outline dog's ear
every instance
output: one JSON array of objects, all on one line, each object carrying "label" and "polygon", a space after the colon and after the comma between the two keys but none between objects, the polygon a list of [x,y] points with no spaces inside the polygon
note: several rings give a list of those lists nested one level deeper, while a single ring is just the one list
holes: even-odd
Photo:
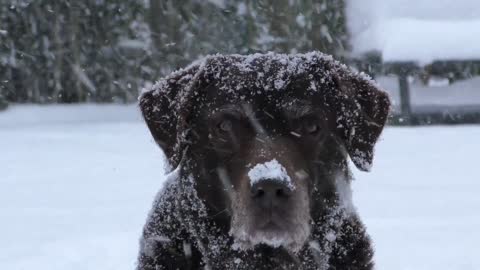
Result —
[{"label": "dog's ear", "polygon": [[161,147],[168,159],[172,157],[177,134],[176,130],[177,122],[174,113],[175,113],[174,102],[172,102],[179,90],[176,85],[172,85],[165,82],[161,91],[155,90],[146,92],[141,95],[139,102],[140,107],[145,121],[156,143]]},{"label": "dog's ear", "polygon": [[333,92],[333,112],[336,117],[336,128],[337,134],[342,140],[351,159],[358,169],[365,171],[369,171],[372,164],[374,153],[374,147],[382,131],[388,116],[390,108],[390,102],[387,94],[376,85],[367,75],[353,72],[343,65],[339,65],[330,73],[333,77],[333,81],[336,86]]},{"label": "dog's ear", "polygon": [[146,123],[155,141],[162,149],[169,160],[172,161],[175,151],[175,147],[177,143],[179,115],[179,102],[181,102],[180,96],[188,86],[197,70],[199,66],[192,66],[186,69],[178,71],[167,77],[160,80],[149,90],[142,93],[139,99],[139,105]]}]

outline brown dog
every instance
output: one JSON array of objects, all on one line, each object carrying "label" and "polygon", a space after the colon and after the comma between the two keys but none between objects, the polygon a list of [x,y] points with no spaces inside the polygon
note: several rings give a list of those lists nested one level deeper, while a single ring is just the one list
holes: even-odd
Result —
[{"label": "brown dog", "polygon": [[155,201],[142,235],[138,269],[305,269],[371,269],[373,253],[368,236],[351,203],[350,178],[347,161],[348,155],[360,170],[369,170],[373,158],[374,146],[384,126],[389,110],[389,100],[386,94],[364,75],[354,73],[330,57],[317,52],[307,54],[285,55],[270,53],[245,56],[235,55],[218,55],[210,56],[161,80],[150,90],[143,93],[140,99],[140,106],[147,124],[155,140],[164,151],[172,168],[176,168]]}]

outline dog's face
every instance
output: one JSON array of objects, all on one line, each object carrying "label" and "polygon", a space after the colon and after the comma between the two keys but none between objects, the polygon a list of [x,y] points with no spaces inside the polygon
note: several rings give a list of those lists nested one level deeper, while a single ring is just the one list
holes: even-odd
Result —
[{"label": "dog's face", "polygon": [[[230,231],[240,248],[249,248],[262,243],[274,246],[282,246],[292,250],[299,250],[310,234],[311,205],[315,204],[315,211],[322,211],[322,205],[315,202],[331,199],[335,196],[334,177],[345,168],[345,156],[333,130],[335,122],[324,107],[319,106],[315,96],[306,96],[304,92],[290,89],[277,93],[255,93],[238,100],[211,87],[198,108],[198,118],[192,119],[192,125],[198,143],[192,144],[192,152],[199,167],[199,190],[201,197],[206,200],[213,215],[222,215],[230,221]],[[312,193],[317,197],[312,202]]]},{"label": "dog's face", "polygon": [[[178,134],[182,124],[188,132],[176,137],[187,137],[191,170],[195,177],[199,196],[206,204],[209,216],[214,220],[226,224],[238,247],[246,249],[262,244],[277,247],[281,246],[294,252],[302,247],[310,235],[310,224],[313,216],[321,215],[328,203],[338,197],[335,185],[336,177],[341,176],[346,180],[348,154],[360,169],[367,170],[373,155],[373,145],[378,137],[386,119],[389,103],[385,95],[361,79],[340,74],[320,78],[312,71],[308,70],[292,78],[287,85],[282,85],[282,91],[268,91],[268,85],[260,83],[248,84],[241,80],[251,80],[251,75],[265,70],[265,61],[249,67],[248,73],[233,69],[230,62],[214,65],[215,76],[206,76],[188,87],[196,93],[190,98],[191,104],[181,123],[169,128],[169,123],[162,120],[161,112],[168,114],[169,105],[162,109],[162,97],[148,93],[142,97],[141,104],[145,118],[155,138],[170,158],[174,156],[172,143],[176,139],[168,137],[170,132]],[[219,78],[218,69],[232,72]],[[270,73],[264,73],[262,78],[276,76],[275,69]],[[172,103],[167,94],[164,103]],[[313,86],[319,91],[306,91]],[[337,91],[342,97],[332,97]],[[175,87],[187,87],[178,83]],[[225,77],[230,78],[225,84]]]}]

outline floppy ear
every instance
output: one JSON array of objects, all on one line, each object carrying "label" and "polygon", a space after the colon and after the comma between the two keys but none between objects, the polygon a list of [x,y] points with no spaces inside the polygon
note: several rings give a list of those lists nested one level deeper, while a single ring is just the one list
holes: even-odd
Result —
[{"label": "floppy ear", "polygon": [[180,70],[165,78],[157,82],[150,90],[143,93],[139,99],[139,105],[146,123],[154,139],[164,152],[171,162],[175,153],[174,151],[177,140],[177,126],[179,119],[178,104],[180,95],[190,82],[197,69],[196,67],[191,67],[190,69]]},{"label": "floppy ear", "polygon": [[176,137],[176,118],[174,115],[174,103],[170,100],[175,97],[175,92],[179,91],[174,87],[168,87],[166,92],[159,93],[152,91],[144,93],[140,98],[139,104],[145,121],[156,143],[161,147],[168,159],[172,158]]},{"label": "floppy ear", "polygon": [[336,93],[334,95],[334,108],[336,117],[337,133],[343,141],[347,151],[356,167],[363,171],[369,171],[372,165],[374,153],[374,146],[382,131],[388,116],[390,108],[390,102],[387,94],[376,85],[367,75],[362,73],[358,74],[351,71],[344,65],[341,65],[332,72],[333,76],[333,80],[336,85]]}]

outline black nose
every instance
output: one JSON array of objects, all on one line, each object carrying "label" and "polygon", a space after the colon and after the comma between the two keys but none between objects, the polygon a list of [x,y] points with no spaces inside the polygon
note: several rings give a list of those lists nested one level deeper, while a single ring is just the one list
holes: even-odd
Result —
[{"label": "black nose", "polygon": [[276,206],[285,202],[290,197],[292,192],[286,184],[279,180],[273,179],[267,179],[265,180],[261,180],[253,185],[251,188],[251,194],[253,199],[262,207],[269,207]]}]

